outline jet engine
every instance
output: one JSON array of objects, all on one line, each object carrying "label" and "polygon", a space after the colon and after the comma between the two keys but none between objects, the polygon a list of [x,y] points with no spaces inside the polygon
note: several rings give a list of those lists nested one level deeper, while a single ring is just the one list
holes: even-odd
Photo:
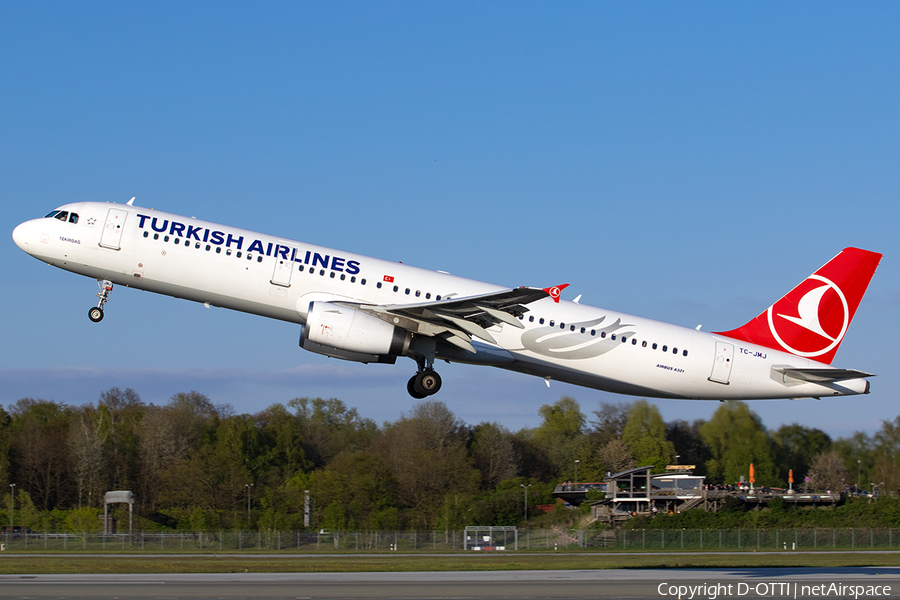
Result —
[{"label": "jet engine", "polygon": [[315,301],[310,303],[306,323],[301,329],[300,346],[306,350],[335,358],[357,362],[394,363],[397,357],[405,354],[409,348],[411,334],[405,330],[355,309],[329,302]]}]

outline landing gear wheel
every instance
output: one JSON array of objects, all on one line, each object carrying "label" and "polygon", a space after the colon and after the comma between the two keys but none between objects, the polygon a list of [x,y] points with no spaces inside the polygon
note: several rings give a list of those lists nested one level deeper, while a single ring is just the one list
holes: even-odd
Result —
[{"label": "landing gear wheel", "polygon": [[424,396],[429,396],[437,393],[440,389],[442,384],[440,376],[434,371],[430,369],[427,369],[417,374],[414,378],[414,389],[420,394]]},{"label": "landing gear wheel", "polygon": [[413,376],[408,382],[407,387],[408,394],[415,399],[422,399],[427,395],[421,394],[417,391],[415,387],[417,376]]},{"label": "landing gear wheel", "polygon": [[100,322],[103,318],[104,314],[103,307],[109,301],[109,297],[113,287],[113,283],[108,280],[96,280],[101,291],[97,295],[100,300],[97,306],[90,309],[88,314],[89,318],[92,322]]}]

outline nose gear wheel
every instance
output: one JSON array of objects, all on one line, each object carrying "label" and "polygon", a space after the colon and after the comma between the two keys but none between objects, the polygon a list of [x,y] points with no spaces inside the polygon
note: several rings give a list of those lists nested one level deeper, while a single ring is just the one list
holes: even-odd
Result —
[{"label": "nose gear wheel", "polygon": [[109,297],[113,287],[113,282],[106,280],[98,280],[98,285],[101,291],[97,295],[100,299],[97,306],[89,309],[88,314],[90,320],[95,323],[101,321],[104,316],[103,306],[109,301]]}]

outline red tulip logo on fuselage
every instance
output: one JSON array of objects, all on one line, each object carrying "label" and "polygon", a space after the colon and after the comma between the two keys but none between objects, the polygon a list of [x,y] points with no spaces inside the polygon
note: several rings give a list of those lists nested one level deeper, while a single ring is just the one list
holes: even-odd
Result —
[{"label": "red tulip logo on fuselage", "polygon": [[790,293],[768,309],[768,324],[773,337],[784,349],[798,356],[812,358],[826,354],[838,346],[846,333],[850,320],[850,313],[847,301],[841,289],[827,278],[813,274]]}]

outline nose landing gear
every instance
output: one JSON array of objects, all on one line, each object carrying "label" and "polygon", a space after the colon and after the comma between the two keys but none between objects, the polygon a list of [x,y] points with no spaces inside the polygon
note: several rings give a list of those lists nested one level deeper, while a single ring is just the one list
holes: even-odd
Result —
[{"label": "nose landing gear", "polygon": [[89,309],[88,315],[90,320],[95,323],[101,321],[104,316],[103,306],[108,302],[110,294],[113,288],[113,282],[106,280],[98,280],[98,285],[101,291],[97,295],[100,299],[98,305]]}]

